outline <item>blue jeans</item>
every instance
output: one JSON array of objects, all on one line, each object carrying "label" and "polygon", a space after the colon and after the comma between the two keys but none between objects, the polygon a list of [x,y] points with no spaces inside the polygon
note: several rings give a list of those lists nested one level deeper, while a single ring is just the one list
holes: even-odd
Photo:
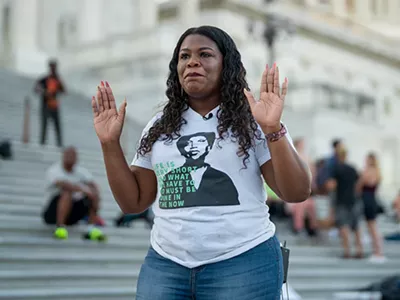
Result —
[{"label": "blue jeans", "polygon": [[279,242],[275,236],[265,242],[238,256],[223,261],[189,269],[161,256],[150,248],[140,272],[137,289],[136,300],[262,300],[279,300],[283,283],[283,262]]}]

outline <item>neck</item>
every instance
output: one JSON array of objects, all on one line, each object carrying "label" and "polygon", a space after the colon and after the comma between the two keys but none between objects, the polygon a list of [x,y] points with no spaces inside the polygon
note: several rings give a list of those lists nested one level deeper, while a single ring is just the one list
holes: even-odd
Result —
[{"label": "neck", "polygon": [[74,167],[64,165],[64,169],[68,172],[71,172],[73,168]]},{"label": "neck", "polygon": [[219,94],[214,96],[210,96],[205,98],[202,98],[190,97],[188,103],[189,101],[189,106],[195,111],[200,114],[204,116],[218,106],[221,102]]}]

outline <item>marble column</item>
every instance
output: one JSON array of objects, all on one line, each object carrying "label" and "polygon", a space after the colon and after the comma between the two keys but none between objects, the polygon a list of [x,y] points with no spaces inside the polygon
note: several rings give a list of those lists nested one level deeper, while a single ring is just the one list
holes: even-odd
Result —
[{"label": "marble column", "polygon": [[332,2],[332,10],[333,14],[339,17],[345,17],[348,15],[347,8],[346,0],[335,0],[333,1]]},{"label": "marble column", "polygon": [[394,24],[400,24],[400,1],[398,0],[388,0],[388,19],[389,23]]},{"label": "marble column", "polygon": [[179,23],[180,29],[185,30],[191,27],[198,26],[199,26],[200,2],[199,0],[181,0],[179,4]]},{"label": "marble column", "polygon": [[304,4],[307,6],[314,6],[318,3],[317,0],[304,0]]},{"label": "marble column", "polygon": [[80,42],[84,44],[101,40],[103,35],[104,25],[104,0],[82,0],[81,3],[79,19],[79,36]]},{"label": "marble column", "polygon": [[154,0],[139,0],[139,7],[138,5],[139,10],[138,10],[136,15],[138,19],[138,27],[143,30],[155,28],[157,26],[158,20],[158,3]]},{"label": "marble column", "polygon": [[370,20],[371,16],[371,0],[353,0],[355,5],[354,4],[355,10],[354,15],[357,20],[362,22]]},{"label": "marble column", "polygon": [[39,14],[38,13],[39,4],[39,0],[31,0],[27,1],[23,0],[14,0],[9,2],[11,5],[10,25],[11,25],[10,31],[11,42],[14,48],[22,48],[28,50],[36,50],[38,45]]}]

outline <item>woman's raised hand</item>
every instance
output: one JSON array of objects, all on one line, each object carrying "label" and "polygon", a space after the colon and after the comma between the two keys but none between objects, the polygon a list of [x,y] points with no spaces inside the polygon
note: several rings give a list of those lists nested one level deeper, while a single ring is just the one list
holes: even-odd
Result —
[{"label": "woman's raised hand", "polygon": [[263,73],[261,82],[260,95],[259,101],[255,99],[252,93],[246,90],[244,92],[251,108],[252,113],[255,119],[265,132],[263,133],[273,132],[279,130],[281,125],[280,123],[283,110],[285,97],[288,89],[288,81],[286,77],[281,88],[279,81],[279,70],[275,63],[270,69],[267,64],[267,66]]},{"label": "woman's raised hand", "polygon": [[107,81],[105,84],[102,80],[101,85],[97,87],[97,92],[96,97],[92,96],[92,106],[94,118],[94,125],[96,133],[102,145],[115,142],[119,142],[124,122],[126,110],[126,100],[121,104],[118,111],[116,109],[116,104],[114,96],[111,88]]}]

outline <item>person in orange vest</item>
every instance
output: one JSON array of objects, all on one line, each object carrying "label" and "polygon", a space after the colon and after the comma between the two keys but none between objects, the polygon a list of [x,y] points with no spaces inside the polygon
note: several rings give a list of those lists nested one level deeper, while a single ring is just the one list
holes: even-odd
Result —
[{"label": "person in orange vest", "polygon": [[65,88],[63,83],[58,74],[57,67],[57,62],[54,60],[49,60],[49,74],[44,77],[40,78],[36,83],[35,88],[36,93],[41,96],[42,100],[41,109],[41,139],[40,141],[43,146],[46,142],[47,130],[47,123],[48,119],[52,119],[55,127],[57,140],[57,145],[62,148],[62,136],[60,120],[59,113],[59,102],[58,96],[63,93],[65,93]]}]

